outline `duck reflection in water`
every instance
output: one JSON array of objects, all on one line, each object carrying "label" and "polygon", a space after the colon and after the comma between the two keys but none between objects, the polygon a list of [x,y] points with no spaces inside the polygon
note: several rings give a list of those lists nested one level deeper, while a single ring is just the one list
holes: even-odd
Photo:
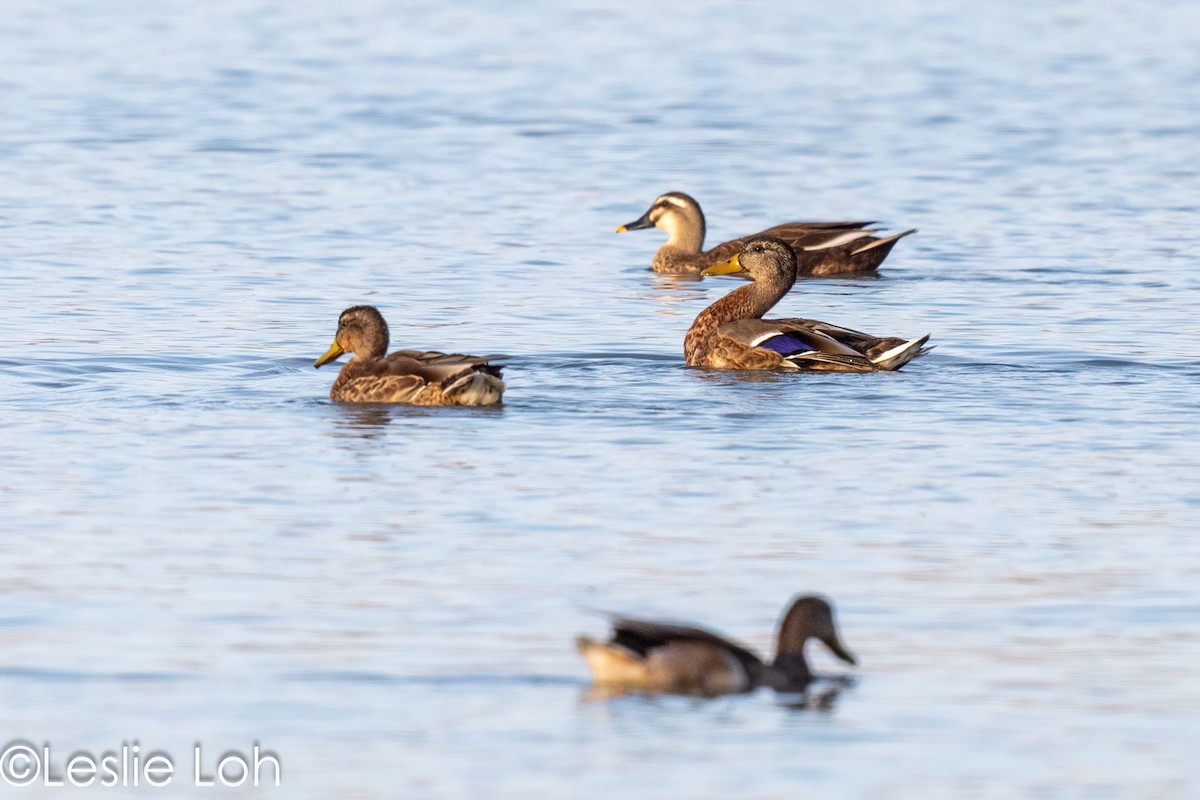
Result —
[{"label": "duck reflection in water", "polygon": [[339,408],[338,428],[347,428],[347,433],[357,438],[373,438],[379,435],[394,417],[398,407],[386,405],[348,405]]},{"label": "duck reflection in water", "polygon": [[503,414],[504,407],[499,405],[462,409],[437,408],[391,404],[337,404],[332,408],[336,414],[335,425],[337,437],[349,439],[373,439],[385,435],[391,425],[409,420],[418,420],[432,418],[444,418],[446,414]]}]

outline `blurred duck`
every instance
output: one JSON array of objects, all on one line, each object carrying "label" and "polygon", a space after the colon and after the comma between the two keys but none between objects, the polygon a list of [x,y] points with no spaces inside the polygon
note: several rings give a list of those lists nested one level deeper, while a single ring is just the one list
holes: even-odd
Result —
[{"label": "blurred duck", "polygon": [[815,277],[872,273],[877,269],[900,238],[914,233],[915,229],[886,237],[875,236],[876,230],[868,228],[873,222],[792,222],[777,226],[757,234],[732,240],[703,252],[706,229],[704,214],[696,200],[682,192],[669,192],[657,198],[641,218],[617,228],[617,232],[658,227],[667,232],[670,238],[656,253],[652,262],[653,271],[663,274],[699,277],[706,268],[728,260],[739,251],[749,239],[766,234],[781,239],[798,251],[811,251],[814,256],[803,260],[799,275]]},{"label": "blurred duck", "polygon": [[779,625],[775,658],[767,664],[757,654],[721,636],[701,628],[626,618],[614,619],[612,639],[603,643],[581,635],[576,646],[587,662],[597,687],[612,693],[643,692],[713,696],[748,691],[763,685],[782,692],[802,692],[815,679],[804,656],[804,645],[810,637],[822,641],[839,659],[854,665],[855,659],[839,640],[830,603],[819,596],[795,597]]},{"label": "blurred duck", "polygon": [[[810,319],[762,319],[793,286],[797,272],[797,253],[783,240],[766,236],[749,239],[741,251],[726,262],[705,269],[703,276],[747,273],[753,282],[738,288],[700,313],[685,336],[684,351],[687,365],[735,370],[894,371],[929,349],[923,347],[930,334],[910,340],[892,337],[880,337]],[[801,252],[801,259],[820,257],[811,252]]]},{"label": "blurred duck", "polygon": [[488,363],[498,358],[404,350],[387,354],[389,335],[387,323],[375,306],[352,306],[341,313],[333,345],[313,365],[318,368],[349,352],[354,357],[343,366],[330,391],[331,401],[353,403],[397,403],[430,406],[480,406],[500,403],[505,389],[500,367]]}]

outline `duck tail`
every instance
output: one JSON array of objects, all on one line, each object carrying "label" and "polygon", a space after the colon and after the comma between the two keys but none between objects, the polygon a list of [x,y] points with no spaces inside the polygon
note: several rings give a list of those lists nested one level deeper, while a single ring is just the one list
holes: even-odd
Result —
[{"label": "duck tail", "polygon": [[444,389],[444,393],[449,396],[453,396],[456,402],[461,405],[480,406],[493,405],[501,402],[503,394],[506,388],[504,381],[490,371],[476,369],[460,377]]},{"label": "duck tail", "polygon": [[892,371],[897,370],[915,358],[934,348],[924,346],[931,334],[927,334],[903,343],[872,357],[871,362],[877,369]]},{"label": "duck tail", "polygon": [[912,229],[887,237],[871,241],[864,245],[852,251],[850,255],[855,256],[878,248],[883,247],[890,251],[891,247],[900,239],[917,232],[917,229]]},{"label": "duck tail", "polygon": [[637,686],[646,684],[648,680],[647,666],[644,660],[636,654],[619,645],[597,641],[582,634],[575,639],[576,648],[586,661],[595,681],[600,683]]}]

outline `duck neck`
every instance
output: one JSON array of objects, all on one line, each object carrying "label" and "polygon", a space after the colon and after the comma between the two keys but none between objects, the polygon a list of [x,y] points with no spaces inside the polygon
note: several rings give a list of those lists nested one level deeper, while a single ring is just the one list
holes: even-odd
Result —
[{"label": "duck neck", "polygon": [[693,326],[699,325],[702,321],[713,328],[736,320],[761,318],[776,305],[788,291],[794,281],[771,285],[755,281],[741,287],[711,305],[699,314]]},{"label": "duck neck", "polygon": [[796,691],[804,689],[813,679],[812,673],[804,657],[802,650],[796,652],[780,653],[766,671],[765,681],[773,688],[780,691]]},{"label": "duck neck", "polygon": [[685,213],[679,211],[664,216],[659,224],[668,234],[669,238],[663,248],[670,248],[686,254],[693,255],[701,253],[706,232],[705,220],[702,213],[696,208],[694,213]]}]

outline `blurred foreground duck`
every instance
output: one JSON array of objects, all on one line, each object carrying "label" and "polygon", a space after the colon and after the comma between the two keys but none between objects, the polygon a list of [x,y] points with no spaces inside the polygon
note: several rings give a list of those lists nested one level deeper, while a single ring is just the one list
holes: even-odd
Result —
[{"label": "blurred foreground duck", "polygon": [[664,274],[699,277],[706,268],[730,259],[753,237],[768,235],[781,239],[798,251],[811,251],[814,257],[802,259],[800,275],[816,277],[838,275],[871,273],[877,269],[900,238],[914,233],[915,229],[886,237],[874,236],[877,231],[868,228],[873,222],[792,222],[774,227],[760,233],[725,242],[707,251],[702,250],[706,232],[705,218],[697,201],[682,192],[670,192],[657,198],[641,218],[617,228],[617,232],[657,227],[666,231],[670,238],[657,252],[652,262],[653,271]]},{"label": "blurred foreground duck", "polygon": [[[810,319],[761,319],[793,287],[797,272],[797,255],[787,243],[774,237],[759,237],[748,240],[741,252],[728,261],[706,269],[703,276],[748,273],[753,283],[741,286],[700,313],[688,331],[683,345],[687,365],[735,370],[894,371],[923,353],[930,334],[910,340],[892,337],[880,337]],[[800,258],[813,257],[811,252],[802,252]]]},{"label": "blurred foreground duck", "polygon": [[583,636],[577,639],[577,648],[586,659],[597,685],[614,692],[631,691],[711,696],[748,691],[764,684],[780,692],[802,692],[815,679],[803,654],[806,641],[813,637],[823,642],[839,659],[854,665],[855,659],[839,640],[830,603],[818,596],[804,596],[794,599],[779,625],[775,660],[766,664],[757,654],[721,636],[701,628],[624,618],[614,619],[612,639],[602,643]]},{"label": "blurred foreground duck", "polygon": [[330,399],[336,402],[365,403],[398,403],[429,406],[480,406],[500,403],[505,389],[500,367],[487,363],[497,358],[405,350],[387,354],[389,343],[388,326],[380,312],[374,306],[354,306],[341,313],[333,345],[313,365],[318,368],[348,352],[354,356],[341,370],[330,391]]}]

